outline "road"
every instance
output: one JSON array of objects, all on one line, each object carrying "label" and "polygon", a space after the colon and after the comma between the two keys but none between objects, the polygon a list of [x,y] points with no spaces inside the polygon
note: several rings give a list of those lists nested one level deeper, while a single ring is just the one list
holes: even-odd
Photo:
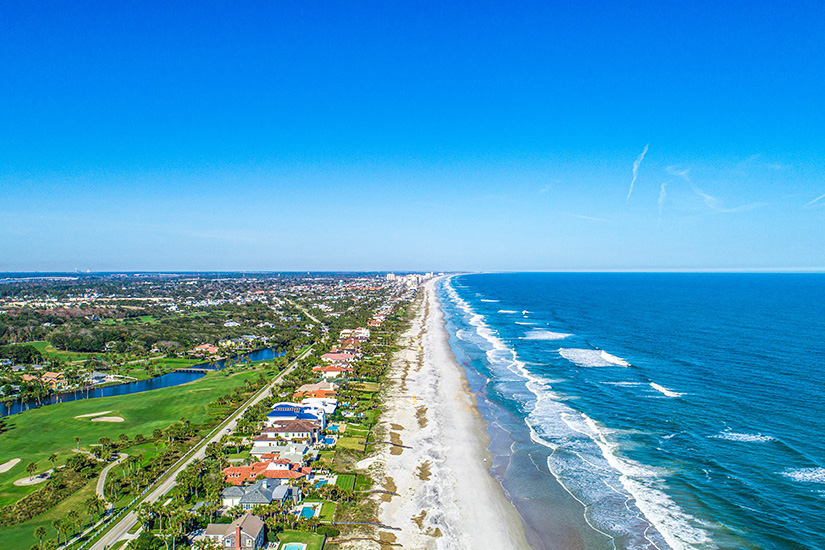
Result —
[{"label": "road", "polygon": [[114,462],[108,465],[102,470],[97,482],[96,489],[96,495],[101,499],[105,500],[104,491],[105,483],[108,472],[115,466],[125,460],[129,455],[125,453],[119,453],[119,458]]},{"label": "road", "polygon": [[[302,353],[281,373],[267,386],[261,390],[250,400],[233,414],[227,424],[223,424],[212,436],[203,440],[198,446],[196,451],[183,462],[172,468],[172,474],[154,488],[142,502],[154,502],[170,491],[175,484],[176,476],[192,462],[203,458],[208,444],[214,442],[218,442],[225,433],[227,428],[231,430],[236,426],[238,420],[249,407],[256,404],[268,396],[271,389],[280,382],[282,378],[293,371],[300,360],[311,352],[312,345]],[[125,515],[102,537],[95,543],[90,546],[90,550],[104,550],[123,538],[138,521],[137,515],[134,509]]]}]

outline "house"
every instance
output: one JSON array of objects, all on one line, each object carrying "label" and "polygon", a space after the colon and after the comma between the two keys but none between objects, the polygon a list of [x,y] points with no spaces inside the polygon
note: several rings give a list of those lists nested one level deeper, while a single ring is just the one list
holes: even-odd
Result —
[{"label": "house", "polygon": [[[302,405],[316,409],[322,409],[327,417],[331,415],[336,411],[338,404],[338,400],[334,398],[304,398],[301,402]],[[326,429],[326,423],[322,424],[322,428]]]},{"label": "house", "polygon": [[220,351],[217,347],[211,344],[202,344],[196,347],[189,353],[198,354],[216,354]]},{"label": "house", "polygon": [[321,356],[322,361],[331,363],[335,362],[339,362],[347,363],[351,362],[355,360],[355,355],[348,353],[326,353]]},{"label": "house", "polygon": [[264,536],[265,532],[265,524],[258,516],[247,513],[228,524],[209,524],[204,534],[205,538],[215,543],[222,548],[238,550],[258,550],[265,546]]},{"label": "house", "polygon": [[257,443],[269,440],[275,440],[279,438],[286,440],[297,440],[308,441],[312,444],[320,438],[321,423],[313,420],[282,420],[271,423],[273,424],[263,428],[261,434],[253,439]]},{"label": "house", "polygon": [[231,466],[223,469],[222,472],[224,474],[226,483],[238,486],[246,482],[254,482],[259,478],[273,479],[285,481],[293,479],[299,479],[312,473],[312,468],[308,467],[304,467],[284,459],[269,459],[262,462],[257,462],[247,466]]},{"label": "house", "polygon": [[20,379],[24,382],[33,382],[41,380],[37,377],[31,375],[25,374],[24,373]]},{"label": "house", "polygon": [[319,406],[311,404],[299,404],[288,402],[282,402],[273,406],[272,411],[266,415],[265,424],[267,427],[271,427],[277,422],[288,420],[300,420],[319,421],[322,429],[326,429],[326,418],[327,414],[323,406]]},{"label": "house", "polygon": [[319,373],[325,378],[335,378],[344,374],[354,373],[354,369],[344,364],[337,363],[329,365],[312,367],[313,372]]},{"label": "house", "polygon": [[45,373],[41,377],[41,381],[52,390],[62,389],[62,388],[66,387],[67,383],[66,379],[63,373],[53,372],[50,371]]},{"label": "house", "polygon": [[260,441],[256,441],[254,444],[250,454],[260,460],[276,459],[277,458],[287,460],[291,463],[307,466],[313,461],[318,459],[319,451],[301,442],[284,442],[271,439]]},{"label": "house", "polygon": [[301,492],[299,488],[280,484],[280,480],[263,479],[250,486],[231,486],[224,489],[221,494],[222,506],[229,508],[237,506],[248,512],[257,505],[268,505],[274,502],[284,503],[288,500],[300,501]]},{"label": "house", "polygon": [[306,384],[299,387],[294,394],[294,399],[303,398],[330,398],[336,396],[338,386],[325,380],[316,384]]}]

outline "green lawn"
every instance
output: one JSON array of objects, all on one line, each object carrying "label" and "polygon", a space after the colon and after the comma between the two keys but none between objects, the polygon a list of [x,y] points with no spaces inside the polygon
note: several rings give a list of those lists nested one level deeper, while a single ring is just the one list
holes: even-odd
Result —
[{"label": "green lawn", "polygon": [[[8,417],[7,422],[8,430],[0,435],[0,465],[13,458],[22,458],[10,471],[0,474],[0,504],[9,504],[40,486],[24,488],[14,486],[12,481],[27,476],[25,468],[29,462],[36,461],[39,472],[51,468],[48,458],[52,452],[58,453],[57,465],[64,463],[75,446],[74,437],[81,437],[80,448],[87,450],[103,436],[117,441],[119,434],[125,433],[132,439],[138,432],[148,438],[155,428],[163,429],[184,416],[194,424],[203,423],[210,417],[207,404],[258,374],[254,370],[225,377],[219,373],[211,373],[193,382],[183,385],[130,395],[82,400],[46,406]],[[22,525],[34,525],[23,530],[21,526],[5,527],[0,531],[0,548],[27,548],[36,541],[32,534],[42,515]],[[106,416],[120,416],[126,420],[119,423],[91,422],[91,418],[76,419],[75,416],[111,410]],[[155,455],[154,447],[150,442],[136,447],[135,452],[143,453],[145,462]],[[7,544],[21,533],[28,535],[26,544]],[[52,510],[64,507],[64,502]],[[44,515],[51,516],[51,510]]]},{"label": "green lawn", "polygon": [[32,342],[27,342],[24,344],[34,346],[43,356],[55,357],[69,361],[79,360],[83,360],[94,354],[58,350],[52,346],[48,341],[34,341]]},{"label": "green lawn", "polygon": [[82,489],[43,514],[33,519],[16,525],[0,528],[0,547],[12,549],[27,549],[39,540],[34,536],[35,529],[41,525],[47,528],[47,538],[56,538],[56,532],[51,524],[56,519],[64,519],[69,511],[75,509],[79,512],[81,520],[86,526],[90,525],[93,519],[87,514],[83,502],[95,493],[96,479],[91,479]]},{"label": "green lawn", "polygon": [[277,534],[278,539],[281,543],[280,549],[286,544],[293,542],[304,543],[307,545],[305,550],[322,550],[325,538],[319,534],[304,532],[287,530]]},{"label": "green lawn", "polygon": [[355,482],[355,475],[349,474],[341,474],[337,476],[336,485],[342,488],[342,489],[349,490],[353,489]]},{"label": "green lawn", "polygon": [[337,503],[333,502],[323,502],[320,517],[321,521],[326,522],[330,522],[334,521],[334,517],[335,511],[337,507]]}]

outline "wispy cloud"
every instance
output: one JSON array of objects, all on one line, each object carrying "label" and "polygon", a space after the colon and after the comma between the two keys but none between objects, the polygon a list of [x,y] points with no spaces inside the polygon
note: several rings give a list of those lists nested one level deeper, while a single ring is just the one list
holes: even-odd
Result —
[{"label": "wispy cloud", "polygon": [[695,185],[691,183],[690,186],[694,193],[702,199],[706,206],[712,210],[717,211],[721,209],[721,203],[719,199],[706,193]]},{"label": "wispy cloud", "polygon": [[825,199],[825,194],[823,194],[807,203],[803,206],[806,207],[813,206],[823,199]]},{"label": "wispy cloud", "polygon": [[689,176],[690,168],[682,168],[676,165],[666,167],[666,171],[671,175],[676,176],[689,183],[692,181]]},{"label": "wispy cloud", "polygon": [[577,218],[589,220],[593,221],[608,222],[609,220],[602,218],[594,217],[566,212],[564,212],[564,214]]},{"label": "wispy cloud", "polygon": [[661,185],[660,192],[657,203],[658,207],[659,216],[661,216],[663,207],[667,194],[666,187],[669,182],[663,182]]},{"label": "wispy cloud", "polygon": [[649,147],[648,143],[644,148],[640,155],[638,156],[633,165],[633,173],[631,182],[629,190],[626,201],[630,202],[629,200],[633,191],[634,185],[638,175],[638,171],[641,164]]}]

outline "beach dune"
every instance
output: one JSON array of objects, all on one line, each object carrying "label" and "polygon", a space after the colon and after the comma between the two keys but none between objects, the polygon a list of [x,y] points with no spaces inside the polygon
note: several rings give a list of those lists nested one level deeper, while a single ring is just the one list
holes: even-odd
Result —
[{"label": "beach dune", "polygon": [[381,540],[409,548],[494,548],[529,549],[521,519],[498,482],[488,471],[492,459],[486,448],[489,441],[485,423],[475,407],[475,398],[468,390],[462,367],[456,362],[448,343],[448,336],[435,290],[435,280],[425,285],[412,326],[402,339],[403,348],[394,358],[391,377],[393,381],[388,393],[387,412],[382,418],[391,443],[370,468],[383,487],[379,516],[381,523],[394,528],[381,531]]}]

